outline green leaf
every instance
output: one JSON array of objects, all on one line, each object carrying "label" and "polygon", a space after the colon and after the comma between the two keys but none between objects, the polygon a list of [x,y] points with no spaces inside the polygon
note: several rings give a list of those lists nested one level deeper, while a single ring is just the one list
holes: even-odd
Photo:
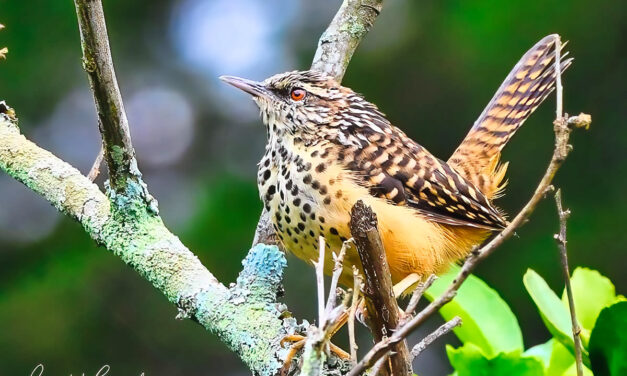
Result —
[{"label": "green leaf", "polygon": [[516,350],[508,353],[500,353],[494,357],[488,358],[484,355],[482,349],[471,343],[464,344],[464,346],[457,348],[447,345],[446,349],[449,360],[459,376],[544,376],[544,369],[541,361],[535,357],[531,356],[523,356],[520,350]]},{"label": "green leaf", "polygon": [[[575,305],[575,310],[578,321],[585,330],[591,331],[599,314],[602,309],[615,303],[617,299],[614,286],[610,280],[602,275],[598,271],[585,268],[576,268],[572,274],[571,279],[571,283]],[[562,293],[562,301],[565,307],[569,308],[566,291]]]},{"label": "green leaf", "polygon": [[[460,316],[462,320],[462,325],[454,329],[454,332],[463,343],[473,343],[481,349],[486,356],[490,357],[502,352],[510,352],[516,350],[522,351],[524,349],[521,331],[515,316],[509,307],[497,292],[476,276],[470,275],[461,287],[453,300],[440,309],[440,313],[447,321],[456,316]],[[453,266],[449,272],[439,278],[425,294],[428,299],[432,300],[440,296],[452,282],[459,270],[459,266]]]},{"label": "green leaf", "polygon": [[[572,336],[572,329],[569,311],[562,303],[559,297],[550,288],[542,277],[538,275],[535,271],[529,269],[525,274],[523,278],[524,285],[539,310],[541,317],[547,328],[554,338],[564,345],[574,354],[574,342]],[[589,361],[586,349],[582,349],[585,364],[589,366]]]},{"label": "green leaf", "polygon": [[623,301],[603,309],[599,315],[594,328],[592,331],[589,344],[590,358],[592,365],[592,370],[596,376],[619,376],[627,375],[627,302]]},{"label": "green leaf", "polygon": [[555,341],[554,339],[550,339],[550,340],[542,344],[537,345],[532,347],[525,351],[523,355],[528,356],[533,356],[542,361],[543,364],[546,370],[549,366],[553,349],[553,344]]},{"label": "green leaf", "polygon": [[[527,350],[522,354],[525,356],[532,356],[542,361],[545,369],[545,375],[552,376],[577,376],[574,355],[558,341],[554,339],[550,339],[550,340],[542,344],[537,345]],[[584,366],[584,376],[594,376],[588,368]]]}]

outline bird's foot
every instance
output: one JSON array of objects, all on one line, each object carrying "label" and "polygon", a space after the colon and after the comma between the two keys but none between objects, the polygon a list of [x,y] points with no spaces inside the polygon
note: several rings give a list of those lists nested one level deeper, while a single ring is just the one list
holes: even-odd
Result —
[{"label": "bird's foot", "polygon": [[[298,353],[305,345],[307,341],[307,337],[302,335],[294,334],[292,335],[288,335],[283,338],[280,343],[282,347],[286,343],[292,343],[289,350],[280,373],[281,376],[287,375],[290,369],[292,362],[294,358]],[[330,342],[329,343],[329,350],[340,358],[343,359],[350,359],[350,354],[345,351],[339,347]]]}]

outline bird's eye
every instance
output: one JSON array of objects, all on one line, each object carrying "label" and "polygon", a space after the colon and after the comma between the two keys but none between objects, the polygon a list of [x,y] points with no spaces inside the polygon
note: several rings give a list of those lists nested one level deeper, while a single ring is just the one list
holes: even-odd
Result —
[{"label": "bird's eye", "polygon": [[293,88],[290,94],[292,100],[296,101],[300,101],[304,99],[306,95],[306,91],[304,89],[296,88],[294,90]]}]

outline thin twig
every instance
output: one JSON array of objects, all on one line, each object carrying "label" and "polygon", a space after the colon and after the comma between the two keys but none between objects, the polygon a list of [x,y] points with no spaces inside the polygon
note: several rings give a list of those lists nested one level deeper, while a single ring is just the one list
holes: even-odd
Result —
[{"label": "thin twig", "polygon": [[355,337],[355,317],[359,300],[359,293],[361,289],[362,282],[362,278],[356,266],[353,265],[353,272],[354,282],[352,298],[348,319],[348,328],[351,360],[355,365],[357,361],[357,350],[358,348]]},{"label": "thin twig", "polygon": [[327,299],[326,309],[326,316],[328,317],[331,312],[335,307],[337,299],[337,288],[340,277],[343,271],[343,263],[345,255],[347,250],[353,242],[352,238],[343,242],[342,246],[338,254],[333,254],[334,260],[334,267],[331,282],[329,289],[329,295]]},{"label": "thin twig", "polygon": [[432,343],[437,339],[451,331],[455,327],[459,326],[463,323],[459,316],[455,316],[455,317],[442,325],[433,332],[425,337],[417,344],[412,348],[411,353],[411,359],[412,361],[421,353]]},{"label": "thin twig", "polygon": [[318,261],[314,263],[316,274],[318,301],[318,309],[319,327],[322,328],[326,320],[325,317],[325,307],[324,298],[325,294],[324,283],[324,269],[325,247],[325,239],[322,235],[319,238],[319,257]]},{"label": "thin twig", "polygon": [[564,210],[562,204],[561,190],[558,189],[555,195],[557,209],[560,225],[560,231],[555,236],[560,252],[560,256],[563,275],[565,283],[571,317],[572,330],[573,336],[577,375],[582,376],[583,374],[582,345],[580,336],[581,330],[576,315],[575,304],[570,279],[570,275],[568,262],[566,233],[567,225],[567,221],[570,215],[570,210]]},{"label": "thin twig", "polygon": [[556,120],[563,118],[563,89],[561,77],[561,52],[562,48],[561,37],[556,34],[555,37],[555,65],[554,63],[556,78],[555,82],[556,92]]},{"label": "thin twig", "polygon": [[97,156],[87,176],[88,179],[93,182],[98,177],[100,173],[100,169],[104,156],[104,148],[102,145]]},{"label": "thin twig", "polygon": [[406,308],[405,313],[405,317],[408,317],[412,315],[417,307],[420,299],[424,293],[433,283],[438,277],[435,274],[430,275],[426,281],[419,283],[414,291]]},{"label": "thin twig", "polygon": [[383,367],[387,362],[389,358],[390,353],[386,353],[385,355],[378,360],[370,370],[368,374],[371,376],[375,376],[379,375],[380,372]]},{"label": "thin twig", "polygon": [[74,0],[79,26],[83,56],[83,67],[88,76],[97,109],[100,132],[103,138],[104,156],[108,166],[110,186],[118,193],[124,193],[127,185],[130,181],[140,182],[141,176],[137,167],[134,149],[132,145],[128,122],[116,77],[113,65],[102,4],[101,0]]}]

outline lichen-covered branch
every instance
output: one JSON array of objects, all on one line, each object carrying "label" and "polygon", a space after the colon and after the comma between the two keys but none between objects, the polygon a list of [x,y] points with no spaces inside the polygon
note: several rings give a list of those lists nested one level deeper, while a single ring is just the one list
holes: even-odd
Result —
[{"label": "lichen-covered branch", "polygon": [[330,24],[319,40],[318,45],[311,68],[319,71],[324,72],[333,77],[339,82],[341,81],[347,68],[351,58],[360,43],[372,26],[382,9],[383,4],[383,0],[344,0],[342,5]]},{"label": "lichen-covered branch", "polygon": [[[80,33],[83,56],[83,68],[87,73],[97,109],[99,128],[103,139],[104,155],[109,171],[109,185],[114,191],[121,193],[125,191],[128,183],[141,183],[141,175],[137,167],[135,152],[132,146],[129,127],[114,69],[109,44],[106,25],[101,0],[74,0]],[[142,194],[146,193],[144,189],[136,193]]]},{"label": "lichen-covered branch", "polygon": [[[244,262],[244,267],[234,288],[228,289],[217,281],[192,252],[183,245],[180,240],[167,229],[159,216],[154,215],[138,196],[112,196],[118,205],[111,205],[109,198],[94,184],[76,169],[25,138],[19,131],[11,109],[0,103],[0,168],[54,205],[59,210],[79,222],[96,242],[106,247],[150,282],[181,310],[181,317],[190,317],[220,337],[247,365],[254,373],[262,375],[274,375],[280,367],[286,351],[280,345],[281,339],[296,328],[295,320],[280,320],[281,308],[276,299],[286,262],[283,254],[276,247],[259,245],[253,248]],[[142,189],[131,182],[127,189]]]}]

